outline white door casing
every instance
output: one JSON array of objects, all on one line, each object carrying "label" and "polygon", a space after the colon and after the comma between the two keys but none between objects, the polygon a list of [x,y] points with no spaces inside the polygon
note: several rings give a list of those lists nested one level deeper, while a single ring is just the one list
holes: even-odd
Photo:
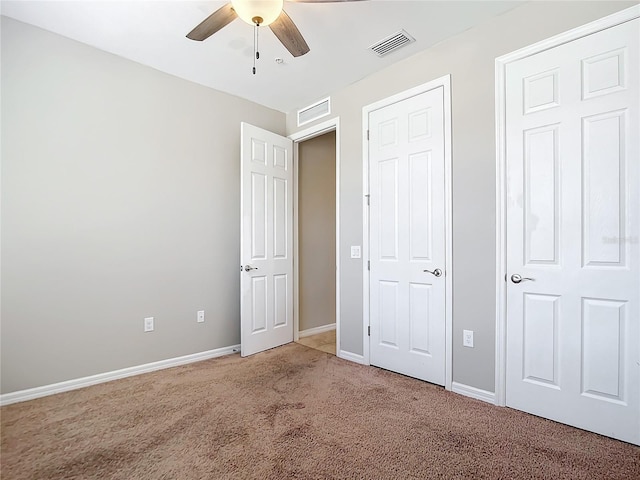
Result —
[{"label": "white door casing", "polygon": [[441,385],[450,383],[447,379],[447,295],[447,196],[445,150],[445,85],[440,85],[368,112],[367,122],[369,131],[368,164],[370,205],[369,210],[369,307],[370,331],[369,352],[371,364]]},{"label": "white door casing", "polygon": [[292,141],[286,138],[243,122],[241,126],[241,325],[241,355],[246,356],[291,342],[293,338],[293,205],[292,199],[293,187],[293,150]]},{"label": "white door casing", "polygon": [[640,445],[640,221],[639,62],[640,20],[635,19],[506,64],[505,72],[506,210],[506,383],[506,405],[561,422]]}]

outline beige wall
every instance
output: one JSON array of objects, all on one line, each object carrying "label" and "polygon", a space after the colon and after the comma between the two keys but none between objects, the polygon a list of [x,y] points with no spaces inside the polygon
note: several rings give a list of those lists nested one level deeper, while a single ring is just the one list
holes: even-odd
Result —
[{"label": "beige wall", "polygon": [[336,206],[335,196],[336,138],[335,132],[331,132],[300,143],[298,153],[298,224],[299,292],[299,331],[335,323],[336,266],[335,262],[336,248],[335,234]]},{"label": "beige wall", "polygon": [[[349,245],[362,245],[362,107],[446,74],[452,74],[453,172],[453,381],[490,391],[494,391],[495,321],[495,221],[495,193],[494,62],[497,57],[630,6],[638,2],[550,2],[530,2],[366,78],[350,86],[331,94],[332,114],[340,117],[341,187],[341,239],[341,349],[357,354],[363,353],[362,278],[362,260],[349,259]],[[474,330],[475,349],[462,347],[462,329]],[[291,134],[297,130],[295,112],[287,115],[287,132]]]},{"label": "beige wall", "polygon": [[[239,149],[241,120],[283,134],[286,119],[282,113],[171,76],[22,23],[2,17],[2,107],[2,286],[1,391],[5,393],[239,343]],[[143,334],[143,317],[155,316],[155,332]],[[206,310],[206,323],[196,323],[196,310]]]}]

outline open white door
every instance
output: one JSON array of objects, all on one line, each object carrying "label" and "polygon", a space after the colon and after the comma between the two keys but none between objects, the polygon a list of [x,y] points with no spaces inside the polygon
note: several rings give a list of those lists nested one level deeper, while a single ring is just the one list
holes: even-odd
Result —
[{"label": "open white door", "polygon": [[246,356],[285,344],[293,341],[293,230],[292,226],[293,206],[292,141],[286,138],[243,122],[241,126],[241,342],[241,355]]},{"label": "open white door", "polygon": [[640,445],[640,175],[640,107],[639,20],[636,19],[508,64],[506,74],[507,279],[507,329],[506,404],[517,409]]}]

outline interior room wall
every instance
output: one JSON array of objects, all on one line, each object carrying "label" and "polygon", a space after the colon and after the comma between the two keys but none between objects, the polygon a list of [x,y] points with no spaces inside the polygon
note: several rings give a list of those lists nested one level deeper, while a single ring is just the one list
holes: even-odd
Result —
[{"label": "interior room wall", "polygon": [[336,199],[335,195],[336,183],[336,132],[330,132],[300,143],[298,149],[298,247],[299,269],[299,330],[301,331],[336,323],[336,317]]},{"label": "interior room wall", "polygon": [[[240,121],[245,121],[283,135],[286,117],[280,112],[171,76],[40,29],[3,17],[1,26],[2,204],[2,284],[1,393],[5,393],[228,346],[239,343]],[[155,317],[155,332],[143,333],[143,318]],[[196,323],[196,311],[206,310],[205,323]]]},{"label": "interior room wall", "polygon": [[[350,259],[350,245],[362,245],[362,194],[362,107],[447,74],[452,74],[453,205],[453,381],[488,391],[494,391],[495,363],[495,311],[496,239],[495,194],[496,188],[495,153],[494,76],[495,58],[636,4],[636,2],[596,1],[541,2],[529,2],[338,91],[323,93],[319,99],[331,94],[332,116],[340,116],[341,181],[340,192],[341,342],[342,349],[353,354],[363,354],[362,268],[364,259]],[[462,347],[462,329],[474,330],[474,348]],[[287,134],[301,130],[296,125],[296,113],[287,114]],[[417,37],[421,32],[408,32]]]}]

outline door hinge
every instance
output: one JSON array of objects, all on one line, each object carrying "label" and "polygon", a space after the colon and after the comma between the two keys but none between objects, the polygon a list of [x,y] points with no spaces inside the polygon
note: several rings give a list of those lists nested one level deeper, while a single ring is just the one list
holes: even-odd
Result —
[{"label": "door hinge", "polygon": [[367,268],[370,272],[370,260],[368,260],[367,263]]},{"label": "door hinge", "polygon": [[370,140],[370,132],[371,131],[367,130],[367,140]]},{"label": "door hinge", "polygon": [[366,194],[365,196],[367,200],[367,206],[371,205],[370,204],[370,194]]},{"label": "door hinge", "polygon": [[368,335],[369,337],[371,332],[371,328],[369,325],[368,327]]}]

